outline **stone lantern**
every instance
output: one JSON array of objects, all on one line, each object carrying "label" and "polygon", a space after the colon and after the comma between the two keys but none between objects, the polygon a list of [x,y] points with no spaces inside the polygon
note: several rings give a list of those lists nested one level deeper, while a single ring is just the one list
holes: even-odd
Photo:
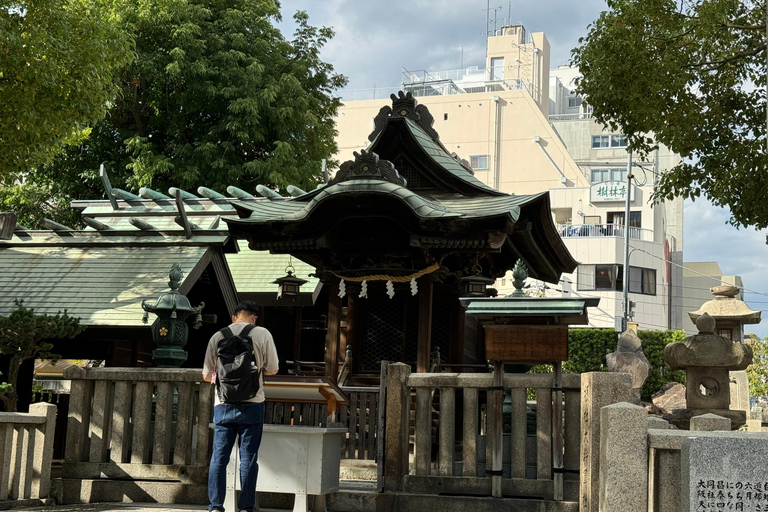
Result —
[{"label": "stone lantern", "polygon": [[757,324],[761,322],[761,312],[752,310],[741,300],[735,297],[739,294],[739,288],[732,285],[719,285],[709,289],[715,298],[703,304],[697,311],[688,312],[690,319],[695,323],[699,317],[705,313],[716,320],[717,334],[733,341],[741,342],[743,328],[744,324]]},{"label": "stone lantern", "polygon": [[152,326],[152,335],[157,347],[152,353],[153,359],[159,367],[179,367],[187,360],[187,353],[183,348],[187,341],[189,333],[186,318],[196,313],[194,328],[199,328],[202,322],[201,311],[205,305],[202,301],[199,306],[193,308],[187,297],[179,293],[178,288],[180,287],[183,273],[178,263],[174,263],[169,274],[169,283],[170,291],[161,295],[153,306],[143,300],[141,305],[145,312],[142,322],[147,323],[149,313],[153,313],[158,317]]},{"label": "stone lantern", "polygon": [[686,409],[675,410],[669,415],[664,415],[666,419],[680,428],[688,428],[691,417],[711,413],[731,419],[731,429],[737,429],[746,422],[746,410],[730,410],[730,370],[743,370],[751,364],[753,355],[751,347],[730,340],[715,334],[716,321],[705,312],[696,319],[698,334],[667,345],[664,351],[664,359],[671,369],[684,369],[686,373]]}]

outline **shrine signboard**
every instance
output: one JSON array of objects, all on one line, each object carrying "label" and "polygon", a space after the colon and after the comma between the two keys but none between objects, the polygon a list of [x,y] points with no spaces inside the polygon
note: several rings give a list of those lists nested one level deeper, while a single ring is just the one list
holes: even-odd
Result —
[{"label": "shrine signboard", "polygon": [[691,437],[684,442],[681,457],[682,493],[682,511],[699,512],[729,510],[747,512],[761,512],[768,511],[768,466],[765,458],[768,451],[768,438],[750,433],[734,433],[730,436],[704,437]]},{"label": "shrine signboard", "polygon": [[484,325],[485,337],[486,359],[529,364],[550,364],[557,361],[564,361],[568,359],[568,325]]}]

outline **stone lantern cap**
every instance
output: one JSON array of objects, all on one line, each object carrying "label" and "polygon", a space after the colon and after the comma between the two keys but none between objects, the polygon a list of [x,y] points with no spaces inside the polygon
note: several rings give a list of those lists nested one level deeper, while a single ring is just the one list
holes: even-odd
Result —
[{"label": "stone lantern cap", "polygon": [[186,296],[179,293],[178,288],[180,287],[183,276],[183,272],[178,264],[174,263],[169,274],[169,284],[170,291],[160,295],[154,305],[152,305],[142,300],[142,307],[145,311],[157,314],[162,311],[175,311],[181,313],[199,313],[202,307],[192,307],[190,301]]},{"label": "stone lantern cap", "polygon": [[721,285],[710,288],[710,292],[715,296],[713,299],[703,304],[699,310],[688,313],[692,321],[696,322],[699,317],[705,313],[714,318],[720,320],[736,320],[743,324],[753,324],[760,323],[761,319],[761,312],[752,310],[747,305],[744,301],[736,298],[736,296],[739,292],[739,288],[732,285]]},{"label": "stone lantern cap", "polygon": [[694,367],[704,367],[728,370],[742,370],[751,364],[753,356],[751,346],[733,342],[714,333],[716,322],[714,318],[705,312],[697,318],[696,323],[699,334],[687,337],[679,342],[668,344],[664,351],[664,359],[671,369],[684,369]]}]

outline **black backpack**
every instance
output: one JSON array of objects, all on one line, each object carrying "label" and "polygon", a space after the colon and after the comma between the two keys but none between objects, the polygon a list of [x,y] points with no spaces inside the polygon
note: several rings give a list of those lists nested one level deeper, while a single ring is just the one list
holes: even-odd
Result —
[{"label": "black backpack", "polygon": [[246,401],[254,397],[259,390],[261,370],[258,366],[252,340],[248,335],[256,326],[248,324],[238,335],[234,335],[228,326],[220,331],[223,337],[218,343],[217,347],[216,370],[216,386],[220,401],[224,403],[236,403]]}]

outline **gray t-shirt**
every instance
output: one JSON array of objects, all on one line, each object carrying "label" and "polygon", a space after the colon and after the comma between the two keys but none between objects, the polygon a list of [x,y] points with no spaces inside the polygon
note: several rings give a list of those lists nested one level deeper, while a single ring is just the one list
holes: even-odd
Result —
[{"label": "gray t-shirt", "polygon": [[[252,339],[258,367],[262,369],[262,375],[260,381],[260,388],[256,396],[248,400],[248,402],[260,403],[265,401],[263,381],[263,371],[274,372],[278,371],[278,357],[275,345],[271,334],[267,329],[257,326],[249,332],[249,337]],[[206,352],[203,369],[203,376],[208,377],[213,377],[212,383],[215,383],[215,372],[217,347],[218,343],[223,337],[220,331],[213,335],[209,341]],[[230,325],[229,327],[234,335],[238,335],[248,324],[247,322],[237,322]],[[218,393],[215,393],[215,405],[221,404]]]}]

